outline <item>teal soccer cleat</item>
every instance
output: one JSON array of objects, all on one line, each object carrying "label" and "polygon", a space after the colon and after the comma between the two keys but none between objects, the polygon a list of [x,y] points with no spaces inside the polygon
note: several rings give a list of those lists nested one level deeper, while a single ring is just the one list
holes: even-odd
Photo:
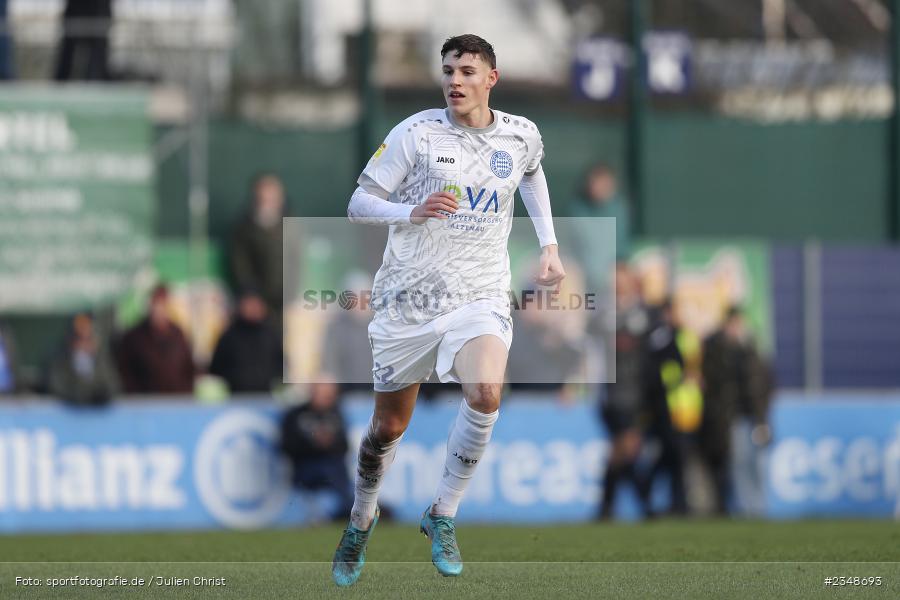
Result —
[{"label": "teal soccer cleat", "polygon": [[432,561],[440,574],[446,577],[459,575],[462,571],[463,565],[461,556],[456,539],[454,519],[452,517],[432,515],[429,508],[423,515],[420,525],[420,531],[432,541],[431,550]]},{"label": "teal soccer cleat", "polygon": [[350,523],[344,531],[334,556],[332,564],[333,579],[338,586],[344,587],[352,585],[357,581],[365,563],[365,552],[369,538],[378,520],[380,511],[376,508],[376,514],[368,530],[364,531],[358,529]]}]

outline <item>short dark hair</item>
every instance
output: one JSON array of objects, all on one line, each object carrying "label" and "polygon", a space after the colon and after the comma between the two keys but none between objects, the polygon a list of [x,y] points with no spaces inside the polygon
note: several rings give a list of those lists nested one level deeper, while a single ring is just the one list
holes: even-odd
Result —
[{"label": "short dark hair", "polygon": [[481,37],[473,34],[464,34],[457,36],[451,37],[446,40],[441,49],[441,54],[442,60],[450,52],[455,52],[455,57],[458,58],[465,54],[474,54],[479,56],[494,69],[496,68],[496,56],[492,45]]},{"label": "short dark hair", "polygon": [[739,304],[732,304],[727,308],[725,316],[725,321],[730,321],[734,319],[743,317],[745,312],[743,307]]}]

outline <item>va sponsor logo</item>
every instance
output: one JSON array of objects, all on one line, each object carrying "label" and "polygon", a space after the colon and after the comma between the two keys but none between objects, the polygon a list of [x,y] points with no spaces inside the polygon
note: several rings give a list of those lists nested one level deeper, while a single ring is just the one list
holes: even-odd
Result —
[{"label": "va sponsor logo", "polygon": [[847,439],[825,437],[812,441],[797,437],[789,437],[779,442],[772,451],[770,465],[770,479],[771,489],[777,499],[790,504],[812,503],[823,504],[837,504],[884,503],[892,507],[895,514],[900,515],[900,426],[893,437],[884,441],[868,435]]},{"label": "va sponsor logo", "polygon": [[46,427],[33,430],[13,429],[0,431],[0,511],[30,512],[43,511],[175,510],[183,508],[188,500],[178,483],[184,464],[184,455],[180,447],[169,445],[153,445],[139,446],[131,444],[90,446],[77,443],[61,445],[54,432]]},{"label": "va sponsor logo", "polygon": [[246,410],[231,410],[219,417],[206,428],[198,441],[194,458],[194,478],[200,500],[213,517],[223,524],[235,528],[254,528],[269,524],[279,516],[285,507],[290,492],[288,466],[276,451],[279,433],[276,424],[266,416]]},{"label": "va sponsor logo", "polygon": [[[475,211],[480,204],[486,193],[486,188],[482,188],[478,190],[477,194],[473,193],[472,188],[467,186],[466,191],[469,206],[472,211]],[[495,189],[490,195],[480,212],[485,213],[493,206],[493,212],[497,213],[499,208],[499,203],[497,191]]]},{"label": "va sponsor logo", "polygon": [[[483,206],[481,213],[486,213],[492,206],[494,214],[499,212],[499,198],[497,190],[493,190],[489,195],[484,205],[480,205],[487,192],[487,188],[481,188],[476,191],[471,186],[466,186],[466,198],[468,202],[470,210],[475,211],[479,206]],[[461,189],[456,185],[451,184],[444,187],[443,191],[452,193],[461,203],[463,200],[463,195]]]}]

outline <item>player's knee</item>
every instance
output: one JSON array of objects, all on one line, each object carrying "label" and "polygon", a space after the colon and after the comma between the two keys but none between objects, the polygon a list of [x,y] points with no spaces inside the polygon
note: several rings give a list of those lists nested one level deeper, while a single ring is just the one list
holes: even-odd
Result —
[{"label": "player's knee", "polygon": [[472,386],[468,391],[466,395],[466,399],[470,407],[479,412],[487,414],[495,412],[499,409],[500,403],[501,385],[490,383],[480,383]]},{"label": "player's knee", "polygon": [[388,416],[377,419],[374,424],[373,432],[378,442],[384,444],[391,442],[399,438],[406,431],[407,423],[401,418]]}]

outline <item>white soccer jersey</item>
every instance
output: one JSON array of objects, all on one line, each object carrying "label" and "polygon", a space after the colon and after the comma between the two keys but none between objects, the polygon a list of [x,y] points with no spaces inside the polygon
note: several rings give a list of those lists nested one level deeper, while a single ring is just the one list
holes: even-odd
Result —
[{"label": "white soccer jersey", "polygon": [[375,277],[373,289],[373,306],[380,315],[410,323],[421,323],[476,299],[494,298],[507,303],[511,277],[507,245],[514,208],[514,195],[523,175],[537,171],[543,156],[543,146],[537,126],[525,118],[493,110],[494,121],[487,128],[475,129],[454,123],[447,109],[429,109],[409,117],[394,128],[370,160],[359,179],[360,186],[367,187],[373,182],[389,194],[389,201],[410,205],[421,205],[433,192],[450,191],[459,199],[458,211],[447,220],[429,218],[423,225],[404,224],[391,225],[382,265]]}]

